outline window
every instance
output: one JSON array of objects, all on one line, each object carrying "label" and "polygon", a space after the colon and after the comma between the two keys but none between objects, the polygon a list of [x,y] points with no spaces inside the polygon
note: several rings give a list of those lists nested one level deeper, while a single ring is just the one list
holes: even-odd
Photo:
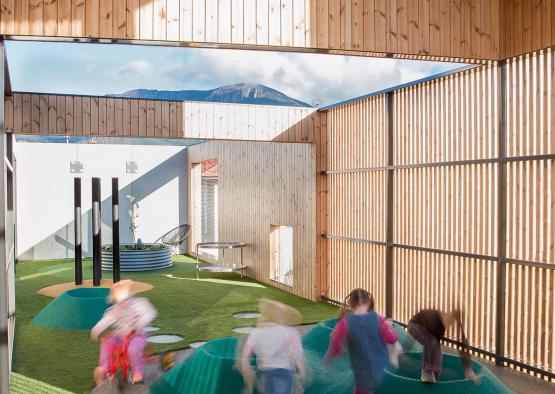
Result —
[{"label": "window", "polygon": [[270,232],[270,279],[289,286],[293,287],[293,227],[287,226],[271,225]]}]

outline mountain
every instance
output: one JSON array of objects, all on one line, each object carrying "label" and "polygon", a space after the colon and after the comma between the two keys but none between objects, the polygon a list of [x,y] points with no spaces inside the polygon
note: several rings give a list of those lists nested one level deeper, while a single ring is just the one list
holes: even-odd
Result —
[{"label": "mountain", "polygon": [[185,90],[173,91],[140,89],[132,90],[119,94],[109,94],[108,97],[117,97],[168,100],[216,102],[247,104],[272,105],[285,106],[312,107],[309,104],[292,98],[276,90],[263,85],[254,84],[238,83],[240,84],[228,85],[209,90]]}]

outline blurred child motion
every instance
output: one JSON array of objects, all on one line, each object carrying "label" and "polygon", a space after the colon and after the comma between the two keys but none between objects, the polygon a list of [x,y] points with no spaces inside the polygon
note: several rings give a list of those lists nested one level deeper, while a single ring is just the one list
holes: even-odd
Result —
[{"label": "blurred child motion", "polygon": [[350,309],[349,313],[345,308],[332,334],[328,351],[326,355],[326,364],[330,364],[333,358],[341,354],[343,350],[343,342],[347,340],[347,346],[355,383],[355,394],[368,394],[373,392],[377,387],[390,360],[390,352],[387,345],[391,345],[391,352],[394,359],[400,348],[398,341],[398,336],[392,329],[391,322],[374,312],[374,297],[364,289],[356,288],[345,298],[345,304]]},{"label": "blurred child motion", "polygon": [[[251,331],[242,349],[240,360],[240,369],[247,385],[246,392],[252,392],[256,381],[259,392],[266,394],[292,394],[296,384],[295,374],[297,378],[297,384],[303,380],[305,375],[305,361],[299,332],[291,326],[300,323],[300,315],[298,311],[284,304],[266,299],[262,299],[259,303],[259,308],[261,315],[258,326]],[[255,375],[250,363],[252,355],[256,356],[257,372]]]},{"label": "blurred child motion", "polygon": [[133,280],[122,280],[112,285],[108,300],[114,305],[105,311],[103,318],[91,329],[91,338],[96,341],[105,330],[112,329],[102,337],[100,350],[99,365],[94,372],[96,384],[100,386],[104,383],[110,363],[111,349],[121,345],[126,337],[132,333],[127,349],[128,360],[133,373],[132,378],[134,383],[143,382],[144,357],[143,353],[146,345],[146,335],[143,329],[156,318],[157,314],[156,310],[146,298],[135,297],[133,290]]},{"label": "blurred child motion", "polygon": [[435,383],[439,378],[442,367],[442,352],[440,342],[443,338],[447,329],[456,323],[461,332],[464,346],[460,351],[461,362],[465,371],[465,378],[472,380],[475,384],[479,384],[479,379],[471,369],[471,361],[468,341],[465,336],[461,319],[461,312],[457,309],[451,312],[447,313],[432,309],[423,309],[413,316],[408,323],[408,331],[411,336],[423,346],[422,359],[422,366],[421,381],[427,383]]}]

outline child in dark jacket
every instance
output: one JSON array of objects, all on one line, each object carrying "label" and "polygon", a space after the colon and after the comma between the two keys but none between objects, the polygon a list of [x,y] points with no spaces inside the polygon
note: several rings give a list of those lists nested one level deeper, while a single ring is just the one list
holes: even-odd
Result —
[{"label": "child in dark jacket", "polygon": [[422,368],[421,381],[427,383],[435,383],[439,378],[442,367],[442,352],[440,342],[443,338],[447,329],[454,324],[458,325],[461,331],[463,342],[465,345],[460,351],[461,362],[464,369],[466,378],[472,380],[475,384],[479,384],[480,380],[473,372],[471,366],[471,360],[468,347],[468,340],[466,339],[461,321],[461,312],[457,310],[447,313],[432,309],[423,309],[414,315],[410,320],[408,324],[408,331],[411,336],[423,346],[422,361]]},{"label": "child in dark jacket", "polygon": [[388,344],[395,344],[398,340],[398,336],[392,329],[390,323],[374,311],[374,301],[373,296],[363,289],[358,288],[353,290],[345,299],[346,304],[352,312],[343,314],[332,334],[330,344],[326,358],[327,363],[342,352],[342,344],[346,340],[355,382],[355,394],[370,394],[377,388],[385,369],[389,362]]}]

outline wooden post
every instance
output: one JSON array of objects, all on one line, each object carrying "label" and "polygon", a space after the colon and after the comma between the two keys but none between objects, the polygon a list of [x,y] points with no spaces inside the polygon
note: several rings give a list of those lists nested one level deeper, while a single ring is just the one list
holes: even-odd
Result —
[{"label": "wooden post", "polygon": [[93,241],[93,286],[100,286],[102,276],[101,263],[101,210],[100,206],[101,196],[101,187],[100,178],[92,178],[92,219]]},{"label": "wooden post", "polygon": [[118,178],[112,178],[112,245],[113,259],[112,257],[113,264],[112,268],[113,272],[113,283],[120,281],[120,249],[119,214],[119,193]]},{"label": "wooden post", "polygon": [[81,285],[83,280],[82,273],[82,244],[81,201],[81,177],[75,177],[74,180],[74,234],[75,246],[74,244],[75,252],[75,285]]},{"label": "wooden post", "polygon": [[394,113],[393,102],[393,92],[388,92],[386,100],[387,124],[386,136],[387,146],[387,165],[388,167],[386,175],[386,251],[385,274],[385,291],[386,317],[390,318],[393,317],[393,228],[393,200],[394,196],[393,181],[393,158],[393,117]]},{"label": "wooden post", "polygon": [[496,336],[495,361],[497,365],[503,365],[503,361],[505,353],[504,345],[505,339],[505,321],[506,275],[506,227],[507,185],[506,162],[503,160],[506,156],[506,62],[501,60],[498,64],[498,150],[500,160],[498,166],[498,237],[497,241],[498,245],[497,274],[496,305]]}]

